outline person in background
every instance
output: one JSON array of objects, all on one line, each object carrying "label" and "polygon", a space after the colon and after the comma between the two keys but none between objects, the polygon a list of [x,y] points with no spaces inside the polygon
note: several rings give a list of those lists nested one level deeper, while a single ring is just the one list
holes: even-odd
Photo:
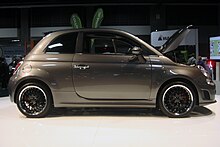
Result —
[{"label": "person in background", "polygon": [[206,71],[209,71],[207,72],[211,75],[209,76],[212,76],[212,71],[209,67],[207,63],[207,58],[203,59],[202,58],[200,55],[198,58],[197,65],[199,65],[203,67]]},{"label": "person in background", "polygon": [[212,70],[208,64],[207,62],[207,58],[205,59],[203,59],[203,61],[205,66],[206,72],[207,70],[212,78]]},{"label": "person in background", "polygon": [[199,65],[203,67],[205,70],[205,65],[204,61],[203,61],[201,56],[198,56],[197,66],[198,65]]},{"label": "person in background", "polygon": [[7,64],[5,60],[5,58],[1,57],[0,58],[0,79],[2,83],[2,89],[6,89],[7,87],[8,82],[9,78],[9,69]]},{"label": "person in background", "polygon": [[196,58],[194,57],[194,53],[193,53],[189,55],[189,58],[187,62],[187,65],[196,65]]},{"label": "person in background", "polygon": [[13,74],[14,70],[16,66],[22,59],[22,58],[18,56],[14,56],[11,63],[9,65],[9,76],[10,78]]}]

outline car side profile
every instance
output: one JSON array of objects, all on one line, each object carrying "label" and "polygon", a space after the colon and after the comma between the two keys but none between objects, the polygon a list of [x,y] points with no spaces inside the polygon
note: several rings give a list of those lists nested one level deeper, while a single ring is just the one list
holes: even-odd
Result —
[{"label": "car side profile", "polygon": [[190,30],[187,28],[179,33],[176,38],[160,51],[156,50],[151,46],[137,37],[125,31],[110,29],[85,29],[57,31],[49,34],[42,39],[25,58],[9,81],[9,91],[11,101],[17,104],[18,110],[27,117],[43,117],[47,116],[53,107],[120,107],[135,108],[158,108],[169,117],[184,117],[188,116],[195,106],[202,106],[216,102],[215,99],[215,85],[207,71],[198,68],[180,64],[174,62],[162,54],[171,50],[171,47],[176,46],[177,42],[181,42],[178,37]]}]

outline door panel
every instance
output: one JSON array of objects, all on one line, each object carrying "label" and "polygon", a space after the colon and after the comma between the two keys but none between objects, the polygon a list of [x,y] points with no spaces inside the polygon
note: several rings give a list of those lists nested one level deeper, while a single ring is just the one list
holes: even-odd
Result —
[{"label": "door panel", "polygon": [[79,96],[90,99],[148,99],[150,95],[151,83],[151,65],[148,59],[145,64],[137,63],[129,61],[133,56],[122,55],[118,55],[86,54],[75,54],[74,57],[72,66],[73,70],[73,80],[76,92]]}]

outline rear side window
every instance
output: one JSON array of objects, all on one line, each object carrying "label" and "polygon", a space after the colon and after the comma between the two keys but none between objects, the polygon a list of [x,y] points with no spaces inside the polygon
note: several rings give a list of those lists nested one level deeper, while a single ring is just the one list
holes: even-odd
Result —
[{"label": "rear side window", "polygon": [[47,53],[57,53],[68,54],[75,53],[76,42],[77,36],[78,33],[77,33],[73,32],[75,33],[70,33],[61,35],[57,37],[53,40],[52,41],[47,47],[46,50]]}]

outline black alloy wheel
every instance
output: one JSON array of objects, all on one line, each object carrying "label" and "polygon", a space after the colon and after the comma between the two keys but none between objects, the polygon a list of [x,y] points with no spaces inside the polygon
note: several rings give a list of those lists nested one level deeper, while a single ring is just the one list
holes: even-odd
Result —
[{"label": "black alloy wheel", "polygon": [[195,93],[191,87],[191,86],[185,83],[181,82],[174,82],[167,85],[163,88],[161,93],[159,97],[159,106],[162,112],[169,117],[178,117],[176,118],[184,117],[188,116],[193,109],[195,104]]},{"label": "black alloy wheel", "polygon": [[29,83],[27,84],[26,84],[19,89],[17,94],[16,96],[16,100],[17,106],[22,114],[23,114],[27,117],[36,118],[47,116],[52,106],[51,96],[50,92],[47,87],[41,84],[37,83]]}]

